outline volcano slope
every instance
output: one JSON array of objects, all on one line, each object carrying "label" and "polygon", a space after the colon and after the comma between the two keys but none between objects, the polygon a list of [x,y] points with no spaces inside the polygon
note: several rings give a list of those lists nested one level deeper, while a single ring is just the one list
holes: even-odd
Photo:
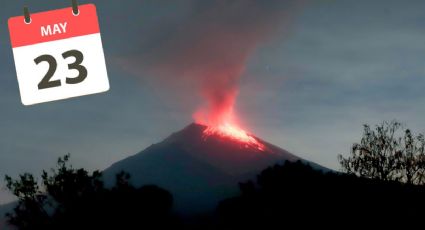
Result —
[{"label": "volcano slope", "polygon": [[171,135],[161,142],[151,146],[133,156],[127,158],[115,163],[103,172],[105,183],[111,186],[115,181],[115,175],[123,170],[131,175],[131,183],[136,186],[155,184],[171,192],[174,198],[174,206],[178,212],[191,214],[211,211],[220,200],[239,194],[238,183],[255,177],[259,172],[269,166],[281,163],[287,160],[292,162],[300,160],[317,169],[328,170],[316,164],[302,159],[280,148],[251,135],[263,148],[260,149],[236,139],[216,134],[205,135],[208,127],[193,123],[182,130]]}]

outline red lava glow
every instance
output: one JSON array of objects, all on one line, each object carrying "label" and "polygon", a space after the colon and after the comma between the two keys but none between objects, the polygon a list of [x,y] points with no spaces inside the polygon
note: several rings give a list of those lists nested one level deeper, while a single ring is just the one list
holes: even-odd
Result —
[{"label": "red lava glow", "polygon": [[253,137],[245,131],[239,127],[228,124],[223,124],[225,125],[221,125],[214,127],[209,127],[204,130],[203,134],[207,137],[213,135],[217,135],[221,137],[229,138],[244,144],[247,148],[249,147],[254,148],[258,150],[263,151],[265,150],[265,146],[258,141]]},{"label": "red lava glow", "polygon": [[261,151],[265,151],[265,146],[238,125],[238,120],[235,116],[234,107],[238,90],[237,91],[237,86],[233,80],[229,84],[228,78],[224,78],[219,76],[230,76],[238,78],[240,75],[226,74],[218,74],[216,78],[213,78],[215,83],[208,84],[203,89],[203,95],[207,102],[206,107],[201,107],[198,111],[193,114],[193,117],[196,122],[207,126],[203,133],[205,139],[213,135],[239,142],[243,147],[255,149]]}]

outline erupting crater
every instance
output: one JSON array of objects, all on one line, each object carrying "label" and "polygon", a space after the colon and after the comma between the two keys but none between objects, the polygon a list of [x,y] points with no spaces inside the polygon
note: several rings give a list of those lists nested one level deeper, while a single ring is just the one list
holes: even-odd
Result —
[{"label": "erupting crater", "polygon": [[254,138],[254,137],[242,129],[237,126],[226,123],[226,124],[215,126],[208,126],[203,132],[204,137],[205,139],[209,137],[210,136],[215,135],[223,138],[227,138],[240,143],[244,145],[244,147],[249,148],[254,148],[260,151],[264,151],[265,150],[265,146]]}]

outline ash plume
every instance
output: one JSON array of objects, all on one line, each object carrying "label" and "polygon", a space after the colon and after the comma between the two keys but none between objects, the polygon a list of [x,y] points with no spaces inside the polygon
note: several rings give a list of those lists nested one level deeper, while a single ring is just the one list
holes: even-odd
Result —
[{"label": "ash plume", "polygon": [[238,86],[246,64],[250,56],[260,44],[270,39],[285,26],[289,15],[298,7],[296,1],[273,0],[223,0],[219,1],[189,1],[192,15],[179,22],[170,22],[171,28],[161,34],[145,53],[132,65],[139,66],[163,82],[190,85],[196,96],[203,98],[204,104],[200,105],[193,116],[196,121],[203,124],[216,125],[228,122],[235,123],[233,110],[238,92]]}]

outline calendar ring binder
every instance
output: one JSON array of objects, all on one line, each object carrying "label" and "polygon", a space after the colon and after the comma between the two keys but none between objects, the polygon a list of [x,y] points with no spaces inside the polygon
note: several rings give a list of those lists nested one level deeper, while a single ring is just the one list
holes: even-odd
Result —
[{"label": "calendar ring binder", "polygon": [[72,0],[72,8],[73,14],[74,16],[78,16],[80,12],[79,11],[78,4],[77,0]]},{"label": "calendar ring binder", "polygon": [[25,24],[30,24],[32,20],[31,19],[29,11],[28,6],[24,6],[24,20]]}]

